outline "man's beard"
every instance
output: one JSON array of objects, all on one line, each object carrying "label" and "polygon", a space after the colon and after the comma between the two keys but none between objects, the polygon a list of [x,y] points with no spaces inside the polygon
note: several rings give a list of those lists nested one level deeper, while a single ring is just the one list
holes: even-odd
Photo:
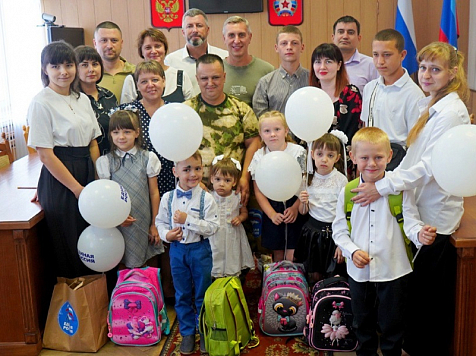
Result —
[{"label": "man's beard", "polygon": [[204,43],[204,39],[200,37],[196,38],[191,38],[187,40],[188,43],[194,47],[197,47],[203,44]]}]

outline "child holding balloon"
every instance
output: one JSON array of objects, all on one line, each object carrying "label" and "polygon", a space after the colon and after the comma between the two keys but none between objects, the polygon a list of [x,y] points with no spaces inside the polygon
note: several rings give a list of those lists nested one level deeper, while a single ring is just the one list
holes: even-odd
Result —
[{"label": "child holding balloon", "polygon": [[[263,212],[262,229],[262,246],[273,251],[273,260],[276,262],[284,259],[292,261],[295,247],[305,218],[299,214],[298,210],[300,202],[296,195],[284,202],[280,202],[269,199],[261,192],[256,182],[255,177],[256,170],[262,158],[268,153],[274,151],[284,151],[296,159],[300,165],[303,173],[305,172],[306,158],[306,152],[304,148],[291,142],[289,135],[289,130],[284,115],[277,111],[270,111],[262,115],[259,119],[259,132],[263,146],[255,153],[248,169],[254,181],[254,187],[256,198]],[[287,179],[284,177],[276,177],[276,179]]]},{"label": "child holding balloon", "polygon": [[[456,269],[456,251],[450,241],[451,234],[458,228],[463,212],[463,198],[452,195],[440,187],[433,175],[431,158],[436,141],[452,127],[470,123],[468,112],[464,102],[470,97],[464,69],[464,55],[449,44],[441,42],[433,42],[420,50],[417,57],[419,64],[418,78],[422,89],[430,95],[419,102],[420,117],[409,133],[407,141],[408,150],[406,155],[395,171],[387,173],[384,178],[375,183],[365,182],[353,191],[360,193],[353,199],[356,204],[368,205],[380,197],[404,190],[414,190],[418,209],[422,220],[436,226],[438,233],[432,246],[423,246],[415,261],[414,270],[410,278],[409,298],[412,304],[408,306],[407,325],[403,349],[411,355],[451,355],[452,329],[454,324]],[[424,328],[415,320],[415,301],[424,301],[425,307]],[[447,174],[455,174],[449,170]]]},{"label": "child holding balloon", "polygon": [[144,266],[148,260],[164,251],[155,223],[160,200],[157,180],[157,176],[161,169],[161,164],[155,153],[143,150],[141,146],[141,139],[138,116],[135,112],[128,110],[118,110],[111,115],[109,126],[109,138],[111,146],[111,152],[99,158],[96,163],[97,173],[100,179],[110,179],[122,185],[128,193],[131,201],[131,214],[119,228],[124,237],[125,243],[125,252],[119,268],[132,268]]},{"label": "child holding balloon", "polygon": [[300,201],[299,210],[301,214],[310,214],[309,218],[303,227],[294,256],[295,262],[304,263],[311,283],[314,283],[324,278],[332,276],[336,271],[337,265],[345,262],[341,251],[332,240],[332,223],[335,217],[338,196],[343,187],[347,185],[346,171],[344,167],[345,157],[344,149],[348,139],[343,132],[335,130],[325,134],[313,142],[311,153],[312,157],[308,157],[308,167],[309,177],[307,190],[302,190],[299,196]]},{"label": "child holding balloon", "polygon": [[220,224],[217,233],[209,238],[213,255],[213,260],[212,277],[239,276],[243,279],[246,274],[246,270],[254,266],[253,257],[246,233],[242,224],[248,217],[248,212],[246,206],[241,205],[241,193],[235,194],[233,189],[237,184],[241,176],[241,166],[238,160],[220,155],[215,157],[211,170],[211,181],[213,188],[212,194],[217,203],[219,214]]}]

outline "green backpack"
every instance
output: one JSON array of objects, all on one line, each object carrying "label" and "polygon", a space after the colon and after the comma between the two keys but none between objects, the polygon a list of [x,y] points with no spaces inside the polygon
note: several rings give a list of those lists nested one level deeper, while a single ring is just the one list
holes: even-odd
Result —
[{"label": "green backpack", "polygon": [[[396,219],[398,223],[404,239],[406,252],[410,262],[412,269],[413,267],[413,254],[410,240],[406,235],[404,231],[403,224],[404,220],[402,210],[403,191],[398,194],[396,195],[388,195],[389,206],[391,213]],[[344,203],[344,209],[346,214],[346,218],[350,234],[351,230],[351,221],[350,223],[351,214],[354,203],[351,198],[358,194],[350,191],[356,188],[359,184],[359,178],[356,178],[347,184],[345,188]]]},{"label": "green backpack", "polygon": [[200,333],[204,336],[206,349],[210,356],[218,356],[239,355],[241,350],[245,348],[251,340],[254,347],[258,345],[259,341],[255,334],[254,329],[240,281],[237,277],[217,278],[206,291],[200,314],[200,318],[199,325]]}]

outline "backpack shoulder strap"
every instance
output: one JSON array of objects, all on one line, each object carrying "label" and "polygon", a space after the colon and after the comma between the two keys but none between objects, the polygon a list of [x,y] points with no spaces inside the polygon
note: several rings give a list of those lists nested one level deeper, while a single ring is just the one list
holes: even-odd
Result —
[{"label": "backpack shoulder strap", "polygon": [[135,91],[137,96],[136,100],[138,100],[142,99],[142,96],[139,90],[138,91],[137,83],[134,77],[134,74],[132,73],[128,75],[131,76],[132,79],[134,84]]},{"label": "backpack shoulder strap", "polygon": [[177,84],[176,82],[177,87],[181,88],[183,85],[183,70],[177,70]]},{"label": "backpack shoulder strap", "polygon": [[205,194],[206,194],[205,190],[202,189],[200,198],[199,215],[199,219],[202,220],[204,219],[204,214],[205,216],[204,210],[204,206]]},{"label": "backpack shoulder strap", "polygon": [[[204,220],[205,212],[204,213],[205,198],[205,194],[206,194],[205,190],[202,189],[200,197],[199,214],[199,218],[200,220]],[[204,240],[204,236],[202,235],[200,235],[200,240],[202,241]]]},{"label": "backpack shoulder strap", "polygon": [[[389,208],[391,213],[396,219],[401,231],[402,235],[404,239],[405,247],[410,263],[413,269],[413,253],[411,247],[411,242],[406,235],[404,231],[403,222],[404,222],[402,204],[403,206],[403,192],[400,192],[400,194],[394,195],[388,195]],[[352,209],[354,204],[351,198],[357,194],[350,191],[357,187],[359,183],[359,178],[356,178],[347,184],[345,188],[344,209],[346,214],[346,218],[350,234],[351,230],[351,224],[350,220]]]},{"label": "backpack shoulder strap", "polygon": [[403,237],[408,258],[413,269],[413,252],[411,247],[411,243],[410,239],[406,236],[403,225],[404,223],[403,210],[402,205],[403,207],[403,192],[398,193],[400,194],[394,195],[389,195],[388,198],[389,206],[391,213],[396,219],[398,223]]},{"label": "backpack shoulder strap", "polygon": [[175,189],[171,191],[170,190],[168,201],[169,221],[170,219],[170,227],[171,229],[173,225],[172,224],[172,207],[173,197],[175,193]]},{"label": "backpack shoulder strap", "polygon": [[351,224],[350,220],[353,206],[354,204],[351,198],[355,196],[358,193],[354,193],[350,190],[357,188],[357,187],[359,183],[359,178],[356,178],[350,182],[345,186],[344,205],[344,209],[346,216],[347,223],[349,230],[349,234],[351,231]]}]

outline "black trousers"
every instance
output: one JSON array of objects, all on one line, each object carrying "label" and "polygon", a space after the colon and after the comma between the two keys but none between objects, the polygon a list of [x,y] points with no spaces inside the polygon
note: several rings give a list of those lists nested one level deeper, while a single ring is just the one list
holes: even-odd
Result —
[{"label": "black trousers", "polygon": [[380,338],[380,348],[384,356],[400,356],[402,348],[403,338],[405,327],[405,310],[407,302],[409,275],[406,275],[395,280],[386,282],[357,282],[350,277],[349,280],[352,302],[353,320],[353,327],[358,339],[359,345],[356,352],[358,356],[377,356],[378,344],[377,325],[381,333]]},{"label": "black trousers", "polygon": [[452,356],[451,347],[453,338],[455,302],[456,268],[456,249],[450,244],[450,236],[438,234],[434,243],[429,246],[423,246],[415,261],[414,271],[410,276],[408,305],[406,319],[406,326],[403,349],[412,356]]}]

